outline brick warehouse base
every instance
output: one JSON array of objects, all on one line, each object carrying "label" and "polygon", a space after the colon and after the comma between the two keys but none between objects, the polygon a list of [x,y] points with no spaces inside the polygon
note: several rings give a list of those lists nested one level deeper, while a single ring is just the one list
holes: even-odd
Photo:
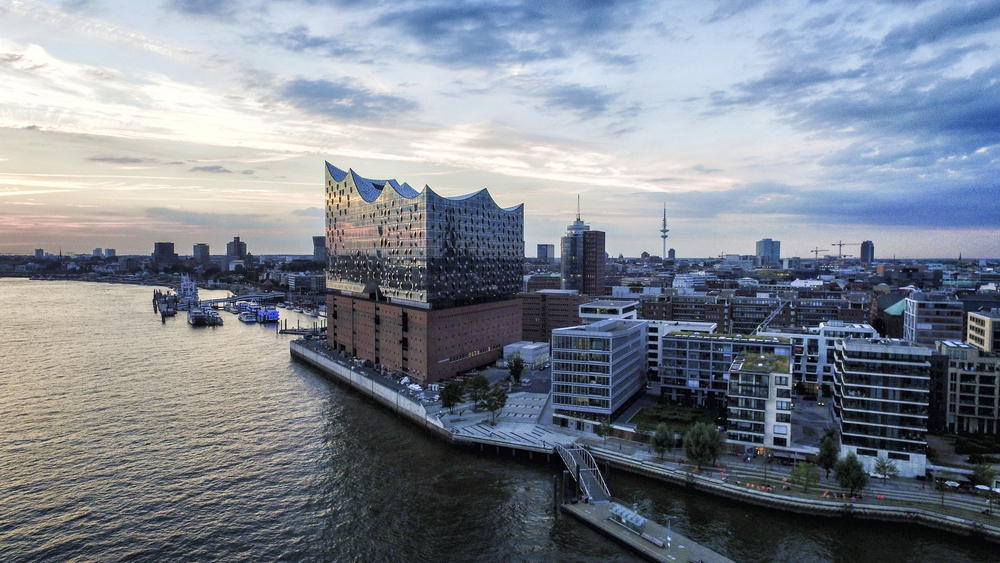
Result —
[{"label": "brick warehouse base", "polygon": [[502,357],[504,345],[521,340],[522,306],[519,299],[437,310],[429,310],[347,295],[331,294],[328,298],[328,342],[333,347],[382,365],[393,371],[406,374],[420,383],[431,383],[452,377],[461,372],[494,362]]}]

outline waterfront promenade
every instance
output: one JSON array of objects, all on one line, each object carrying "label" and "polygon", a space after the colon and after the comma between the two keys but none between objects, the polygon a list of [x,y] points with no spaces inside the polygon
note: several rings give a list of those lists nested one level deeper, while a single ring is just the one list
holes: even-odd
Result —
[{"label": "waterfront promenade", "polygon": [[[662,458],[651,451],[648,445],[616,438],[604,438],[543,423],[552,410],[545,394],[511,393],[507,407],[499,413],[496,426],[489,424],[491,413],[476,410],[468,403],[454,407],[454,412],[441,408],[439,402],[421,398],[409,388],[330,349],[320,340],[300,340],[292,343],[293,356],[303,359],[301,351],[309,351],[327,363],[342,367],[341,372],[350,372],[354,387],[423,426],[439,437],[458,445],[474,446],[481,451],[542,453],[550,457],[555,445],[586,445],[602,467],[626,471],[746,503],[792,512],[831,517],[849,517],[894,522],[908,522],[960,534],[980,537],[1000,543],[1000,521],[982,512],[987,506],[985,498],[951,491],[938,491],[912,480],[870,481],[863,499],[840,498],[844,493],[832,478],[824,478],[808,492],[786,480],[791,468],[778,465],[763,466],[762,460],[744,464],[741,457],[723,457],[718,467],[698,471],[682,459],[680,450],[666,453]],[[759,490],[765,482],[773,485],[770,491]],[[376,388],[388,390],[376,397]]]}]

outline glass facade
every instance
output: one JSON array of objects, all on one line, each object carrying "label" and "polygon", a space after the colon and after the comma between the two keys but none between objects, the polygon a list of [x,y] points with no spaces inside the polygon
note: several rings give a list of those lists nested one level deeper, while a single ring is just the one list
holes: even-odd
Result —
[{"label": "glass facade", "polygon": [[328,254],[328,288],[434,309],[483,303],[513,297],[522,286],[521,266],[523,255],[523,204],[502,210],[486,190],[460,197],[442,197],[426,187],[419,193],[408,185],[391,180],[372,180],[358,176],[352,171],[345,172],[326,163],[326,230]]}]

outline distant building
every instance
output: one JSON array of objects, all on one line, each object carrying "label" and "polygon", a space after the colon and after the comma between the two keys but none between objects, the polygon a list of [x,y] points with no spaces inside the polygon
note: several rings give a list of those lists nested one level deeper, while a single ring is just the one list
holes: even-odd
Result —
[{"label": "distant building", "polygon": [[863,241],[861,245],[860,256],[861,263],[867,267],[872,265],[874,262],[874,246],[873,242],[869,240],[870,241]]},{"label": "distant building", "polygon": [[152,257],[153,262],[154,262],[161,266],[171,265],[177,262],[177,256],[174,250],[174,242],[156,242],[154,245],[154,251]]},{"label": "distant building", "polygon": [[200,264],[207,265],[210,261],[210,248],[208,244],[204,243],[198,243],[193,245],[193,259]]},{"label": "distant building", "polygon": [[583,324],[591,324],[605,319],[636,320],[638,317],[638,302],[601,300],[594,300],[581,305],[579,315]]},{"label": "distant building", "polygon": [[323,274],[306,274],[301,273],[288,276],[288,283],[289,291],[294,292],[321,292],[325,290],[326,286],[326,276]]},{"label": "distant building", "polygon": [[522,341],[504,346],[503,358],[506,363],[515,355],[519,355],[523,361],[527,369],[541,369],[544,365],[550,361],[550,344],[547,342],[539,342]]},{"label": "distant building", "polygon": [[778,268],[781,266],[780,253],[780,241],[775,241],[769,238],[765,238],[756,243],[756,254],[758,265]]},{"label": "distant building", "polygon": [[834,413],[840,427],[841,453],[853,452],[869,472],[873,471],[877,457],[884,457],[893,462],[902,477],[924,476],[926,468],[926,437],[930,415],[932,379],[945,377],[936,371],[946,368],[932,356],[939,356],[934,349],[911,342],[879,339],[865,340],[848,339],[836,342],[835,359]]},{"label": "distant building", "polygon": [[670,260],[676,260],[675,249],[671,248],[672,249],[669,249],[667,258]]},{"label": "distant building", "polygon": [[530,292],[549,289],[561,289],[561,278],[559,274],[535,274],[528,277],[525,286],[525,291]]},{"label": "distant building", "polygon": [[547,264],[555,262],[555,244],[537,244],[537,257],[538,261]]},{"label": "distant building", "polygon": [[521,340],[522,314],[521,301],[515,297],[522,287],[523,237],[523,205],[500,209],[486,189],[461,197],[442,197],[426,186],[421,192],[392,180],[372,180],[325,163],[326,220],[329,262],[327,272],[328,342],[333,347],[407,375],[420,382],[432,383],[501,359],[504,345]]},{"label": "distant building", "polygon": [[964,305],[953,294],[932,292],[921,292],[917,291],[910,294],[905,300],[903,338],[907,341],[933,346],[936,341],[947,340],[963,340]]},{"label": "distant building", "polygon": [[792,382],[790,362],[787,356],[768,354],[748,354],[739,356],[734,360],[728,374],[727,440],[735,453],[743,453],[749,448],[785,448],[791,446]]},{"label": "distant building", "polygon": [[880,334],[871,325],[859,323],[845,323],[837,319],[820,323],[816,326],[799,329],[771,329],[759,332],[758,336],[782,337],[790,339],[793,345],[792,368],[794,383],[799,384],[801,392],[808,394],[818,394],[821,386],[827,396],[832,394],[834,364],[833,360],[835,343],[846,338],[865,339],[877,338]]},{"label": "distant building", "polygon": [[550,342],[553,329],[580,325],[582,321],[579,315],[579,306],[593,300],[590,296],[581,295],[576,291],[553,289],[522,293],[518,295],[522,302],[523,314],[522,339],[535,342]]},{"label": "distant building", "polygon": [[247,248],[246,243],[241,241],[239,236],[235,236],[233,241],[227,244],[227,257],[231,260],[246,260]]},{"label": "distant building", "polygon": [[104,250],[104,254],[105,258],[112,258],[116,257],[116,249],[110,248],[108,248]]},{"label": "distant building", "polygon": [[987,353],[1000,353],[1000,308],[983,312],[970,312],[967,316],[967,342],[981,351]]},{"label": "distant building", "polygon": [[34,250],[34,257],[38,259],[40,259],[44,258],[44,249],[39,248]]},{"label": "distant building", "polygon": [[322,263],[325,265],[327,261],[326,244],[326,236],[312,236],[313,244],[313,261]]},{"label": "distant building", "polygon": [[92,255],[94,257],[103,257],[103,249],[99,247],[93,250]]},{"label": "distant building", "polygon": [[592,230],[580,218],[579,210],[575,222],[567,227],[567,233],[561,240],[561,252],[560,259],[562,274],[562,289],[576,290],[583,294],[598,296],[604,295],[606,272],[605,232]]},{"label": "distant building", "polygon": [[552,331],[552,386],[553,424],[591,432],[602,421],[615,418],[645,392],[645,321],[608,319],[588,325],[564,328]]}]

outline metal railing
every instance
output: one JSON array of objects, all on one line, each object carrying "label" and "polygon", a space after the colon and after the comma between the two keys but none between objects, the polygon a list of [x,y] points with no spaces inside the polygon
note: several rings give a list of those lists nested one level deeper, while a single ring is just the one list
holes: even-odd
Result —
[{"label": "metal railing", "polygon": [[567,448],[558,443],[555,448],[566,465],[574,479],[579,479],[579,485],[594,504],[606,503],[610,501],[611,495],[595,460],[588,450],[581,447]]}]

